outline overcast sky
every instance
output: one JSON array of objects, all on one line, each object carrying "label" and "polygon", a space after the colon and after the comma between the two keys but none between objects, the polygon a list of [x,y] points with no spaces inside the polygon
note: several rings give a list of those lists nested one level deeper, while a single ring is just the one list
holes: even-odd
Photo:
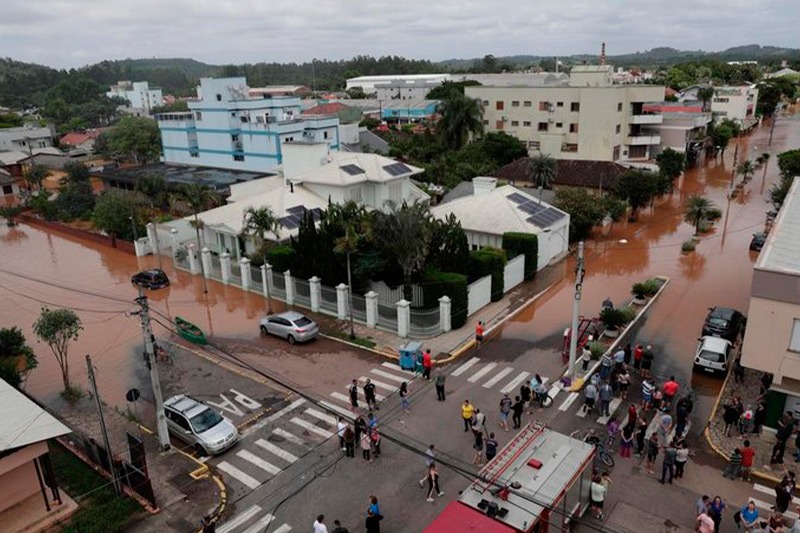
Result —
[{"label": "overcast sky", "polygon": [[552,56],[598,52],[602,41],[606,42],[609,55],[641,51],[660,46],[688,49],[721,50],[729,47],[753,43],[789,47],[800,47],[800,1],[792,0],[398,0],[3,0],[0,10],[0,56],[57,67],[77,67],[107,59],[155,57],[188,57],[214,64],[253,62],[301,62],[315,58],[342,59],[361,54],[377,56],[390,54],[432,60],[525,54]]}]

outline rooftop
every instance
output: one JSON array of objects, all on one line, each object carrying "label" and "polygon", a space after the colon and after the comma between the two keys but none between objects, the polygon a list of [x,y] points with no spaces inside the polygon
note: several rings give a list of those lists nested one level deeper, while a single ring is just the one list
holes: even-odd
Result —
[{"label": "rooftop", "polygon": [[11,165],[17,164],[30,158],[30,154],[18,151],[0,151],[0,166]]},{"label": "rooftop", "polygon": [[0,134],[14,141],[29,139],[52,138],[52,133],[48,127],[17,127],[15,128],[6,128],[0,129]]},{"label": "rooftop", "polygon": [[542,72],[540,73],[510,73],[488,74],[466,74],[460,77],[459,81],[466,80],[471,80],[476,81],[483,86],[492,87],[512,87],[535,86],[553,86],[564,85],[570,76],[564,73],[558,73]]},{"label": "rooftop", "polygon": [[[555,185],[599,188],[604,187],[609,187],[618,176],[629,169],[615,162],[601,161],[571,160],[557,160],[557,168],[556,175],[552,182]],[[494,175],[510,181],[531,182],[530,158],[525,157],[501,167]]]},{"label": "rooftop", "polygon": [[70,433],[70,429],[39,406],[21,392],[0,378],[0,420],[4,420],[0,427],[0,454],[31,444]]},{"label": "rooftop", "polygon": [[321,166],[310,169],[291,177],[291,181],[300,183],[325,184],[340,186],[347,186],[352,184],[369,182],[380,183],[391,181],[398,178],[410,176],[422,173],[423,169],[397,162],[396,160],[376,154],[372,154],[352,152],[332,152],[329,157],[329,162]]},{"label": "rooftop", "polygon": [[796,176],[793,183],[780,210],[774,225],[761,252],[755,265],[755,269],[791,274],[796,275],[800,274],[800,181]]},{"label": "rooftop", "polygon": [[135,167],[131,167],[119,169],[105,170],[93,173],[96,177],[100,177],[106,181],[115,180],[133,184],[141,177],[152,175],[162,176],[168,184],[175,185],[197,183],[208,186],[220,193],[225,191],[230,185],[245,181],[249,181],[269,175],[268,173],[261,173],[233,170],[229,170],[206,167],[196,167],[169,165],[159,163]]}]

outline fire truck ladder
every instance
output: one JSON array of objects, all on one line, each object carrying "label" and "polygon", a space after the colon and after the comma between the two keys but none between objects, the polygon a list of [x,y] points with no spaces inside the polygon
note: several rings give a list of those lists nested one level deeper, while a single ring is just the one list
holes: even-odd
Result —
[{"label": "fire truck ladder", "polygon": [[514,462],[536,437],[538,437],[546,427],[545,423],[538,421],[534,421],[526,424],[518,433],[498,454],[494,459],[481,470],[479,478],[484,484],[483,490],[490,488]]}]

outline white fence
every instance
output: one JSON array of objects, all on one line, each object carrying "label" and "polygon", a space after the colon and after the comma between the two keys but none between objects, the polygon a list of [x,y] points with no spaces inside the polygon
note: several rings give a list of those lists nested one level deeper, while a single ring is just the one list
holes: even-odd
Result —
[{"label": "white fence", "polygon": [[[370,290],[374,291],[378,296],[379,303],[387,305],[393,305],[404,298],[403,286],[401,285],[394,289],[390,288],[384,281],[372,281],[370,285]],[[412,299],[411,301],[412,307],[418,308],[424,306],[424,295],[422,286],[414,284],[412,287]]]},{"label": "white fence", "polygon": [[524,280],[524,267],[525,255],[519,255],[507,263],[504,270],[504,279],[503,292],[506,293],[519,284]]},{"label": "white fence", "polygon": [[473,314],[484,306],[490,303],[491,299],[491,276],[488,275],[474,282],[468,286],[468,316]]}]

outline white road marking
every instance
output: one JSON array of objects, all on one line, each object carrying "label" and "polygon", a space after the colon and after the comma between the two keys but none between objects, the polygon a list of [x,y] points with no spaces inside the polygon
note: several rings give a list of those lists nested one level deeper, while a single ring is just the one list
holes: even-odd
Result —
[{"label": "white road marking", "polygon": [[279,528],[275,529],[272,533],[287,533],[291,531],[292,527],[286,524],[282,524]]},{"label": "white road marking", "polygon": [[[365,401],[365,396],[363,392],[363,388],[359,388],[358,393],[359,399],[363,401]],[[376,392],[375,397],[377,401],[382,401],[386,399],[385,396],[384,396],[377,393]],[[350,386],[349,385],[345,387],[345,388],[349,390]],[[349,401],[349,396],[348,399]]]},{"label": "white road marking", "polygon": [[409,379],[405,377],[399,377],[379,369],[371,369],[370,372],[383,377],[400,383],[409,381]]},{"label": "white road marking", "polygon": [[227,522],[221,526],[216,528],[218,533],[227,533],[242,524],[261,511],[261,509],[258,505],[254,505],[242,513],[233,518],[232,520]]},{"label": "white road marking", "polygon": [[560,381],[556,381],[548,391],[548,394],[554,401],[556,397],[563,389],[563,387]]},{"label": "white road marking", "polygon": [[349,406],[351,405],[351,404],[349,396],[338,392],[331,392],[330,395],[331,397],[344,403]]},{"label": "white road marking", "polygon": [[281,470],[280,468],[264,460],[252,453],[246,450],[241,450],[236,453],[236,456],[241,458],[264,470],[269,473],[274,475],[278,474]]},{"label": "white road marking", "polygon": [[297,417],[294,417],[289,420],[296,425],[306,430],[314,433],[326,439],[334,435],[333,433],[317,426],[305,420],[301,419]]},{"label": "white road marking", "polygon": [[[767,511],[771,511],[773,507],[773,504],[765,502],[761,500],[752,497],[747,499],[750,501],[753,501],[756,507],[763,509]],[[782,516],[795,520],[799,519],[798,518],[798,514],[794,512],[787,510]]]},{"label": "white road marking", "polygon": [[[773,496],[775,495],[775,490],[759,484],[753,483],[753,488],[758,491]],[[800,498],[796,497],[792,497],[792,501],[794,505],[800,505]]]},{"label": "white road marking", "polygon": [[571,392],[567,397],[563,403],[559,407],[559,411],[566,412],[569,408],[575,401],[579,395],[577,392]]},{"label": "white road marking", "polygon": [[412,371],[403,369],[398,365],[393,363],[386,362],[384,362],[380,365],[386,368],[404,373],[410,376],[414,376],[416,374]]},{"label": "white road marking", "polygon": [[522,372],[504,387],[501,390],[502,393],[510,393],[520,386],[521,384],[530,374],[529,372]]},{"label": "white road marking", "polygon": [[335,427],[337,423],[337,421],[335,417],[327,414],[316,409],[312,408],[307,408],[304,412],[309,415],[325,422],[326,422]]},{"label": "white road marking", "polygon": [[305,441],[301,439],[293,434],[280,428],[276,428],[271,432],[274,434],[285,439],[286,441],[291,442],[299,446],[308,447]]},{"label": "white road marking", "polygon": [[272,514],[267,514],[262,516],[259,520],[255,522],[247,529],[242,533],[262,533],[269,525],[275,518]]},{"label": "white road marking", "polygon": [[609,410],[610,416],[602,416],[597,419],[596,422],[604,425],[607,424],[610,419],[615,413],[618,408],[622,402],[621,398],[613,398],[609,405]]},{"label": "white road marking", "polygon": [[233,477],[252,490],[258,487],[260,484],[257,480],[229,463],[223,461],[217,465],[217,468]]},{"label": "white road marking", "polygon": [[260,439],[255,441],[255,445],[259,446],[267,451],[289,463],[295,463],[299,458],[290,452],[286,451],[270,442],[262,439]]},{"label": "white road marking", "polygon": [[338,413],[346,419],[351,420],[355,420],[352,412],[340,406],[323,400],[318,403],[323,406],[330,410]]},{"label": "white road marking", "polygon": [[[400,387],[396,385],[391,385],[384,382],[380,381],[370,378],[371,383],[378,387],[382,388],[387,389],[392,392],[397,391]],[[359,377],[359,383],[362,388],[367,378],[364,376]]]},{"label": "white road marking", "polygon": [[480,361],[480,359],[476,357],[470,359],[460,366],[450,374],[453,376],[459,376],[465,372],[474,365]]},{"label": "white road marking", "polygon": [[493,362],[492,363],[488,363],[482,368],[476,372],[468,378],[468,382],[473,383],[477,382],[479,380],[484,376],[493,370],[499,364]]},{"label": "white road marking", "polygon": [[289,412],[303,404],[306,400],[302,398],[298,398],[285,407],[253,425],[247,428],[241,435],[246,436],[262,428],[272,422],[273,422]]},{"label": "white road marking", "polygon": [[497,384],[497,383],[514,370],[512,367],[506,367],[485,383],[483,385],[484,388],[490,388]]}]

